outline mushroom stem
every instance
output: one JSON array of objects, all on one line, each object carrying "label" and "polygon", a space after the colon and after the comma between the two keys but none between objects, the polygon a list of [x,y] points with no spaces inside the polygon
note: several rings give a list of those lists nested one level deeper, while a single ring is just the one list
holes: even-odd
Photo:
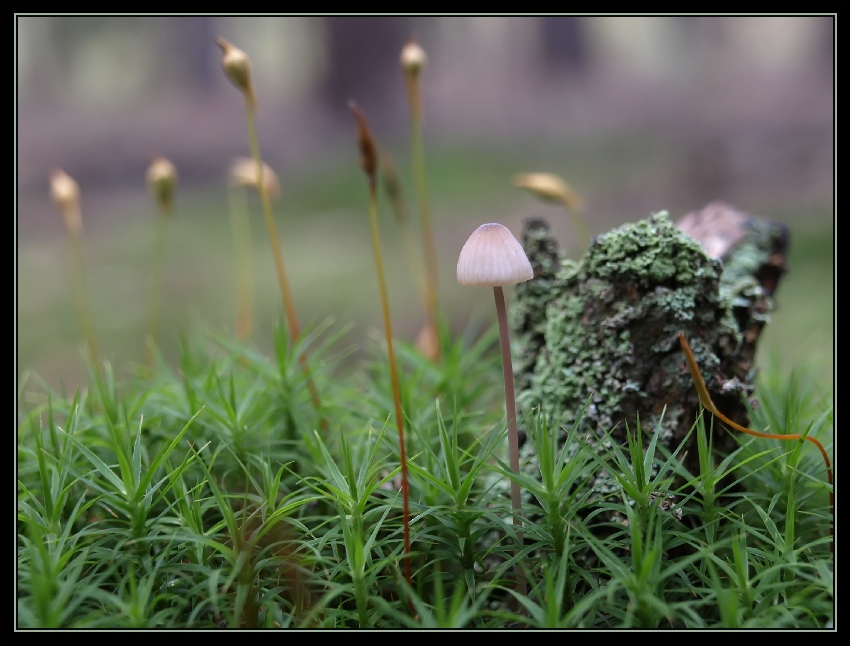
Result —
[{"label": "mushroom stem", "polygon": [[[518,433],[516,421],[516,407],[509,334],[504,294],[501,286],[493,286],[494,291],[499,331],[505,390],[506,410],[508,425],[509,457],[511,469],[518,475],[520,471]],[[523,541],[521,514],[521,493],[519,483],[511,479],[511,502],[514,513],[513,522],[517,530],[518,541],[521,546]],[[518,562],[515,567],[515,572],[517,579],[517,591],[526,595],[527,588],[525,578],[521,567]]]}]

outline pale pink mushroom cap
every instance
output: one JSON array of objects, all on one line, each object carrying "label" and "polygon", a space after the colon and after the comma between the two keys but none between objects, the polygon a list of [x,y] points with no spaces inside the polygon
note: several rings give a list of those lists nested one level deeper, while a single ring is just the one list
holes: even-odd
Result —
[{"label": "pale pink mushroom cap", "polygon": [[478,286],[503,286],[527,281],[533,278],[533,269],[521,245],[507,228],[498,223],[488,223],[480,226],[473,232],[461,250],[457,266],[457,280],[461,285]]}]

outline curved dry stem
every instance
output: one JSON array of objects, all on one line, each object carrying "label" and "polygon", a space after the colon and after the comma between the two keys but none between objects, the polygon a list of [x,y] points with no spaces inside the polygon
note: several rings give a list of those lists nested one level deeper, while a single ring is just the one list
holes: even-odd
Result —
[{"label": "curved dry stem", "polygon": [[392,385],[395,414],[399,438],[399,443],[402,483],[404,550],[405,575],[408,586],[412,589],[412,581],[410,557],[409,485],[404,432],[403,415],[400,398],[400,390],[392,337],[391,319],[385,277],[383,266],[378,225],[376,204],[377,200],[374,181],[370,177],[370,223],[374,255],[378,277],[388,355]]},{"label": "curved dry stem", "polygon": [[[834,507],[833,474],[828,454],[822,444],[815,438],[808,435],[796,434],[774,434],[755,431],[736,423],[721,413],[714,404],[702,377],[692,351],[683,333],[679,331],[679,341],[684,352],[689,370],[696,387],[701,405],[728,426],[743,433],[758,437],[779,440],[805,440],[815,445],[821,454],[825,464],[829,489],[830,514],[832,518],[831,525],[831,536],[833,535],[834,519]],[[830,545],[830,552],[834,549],[834,538]]]}]

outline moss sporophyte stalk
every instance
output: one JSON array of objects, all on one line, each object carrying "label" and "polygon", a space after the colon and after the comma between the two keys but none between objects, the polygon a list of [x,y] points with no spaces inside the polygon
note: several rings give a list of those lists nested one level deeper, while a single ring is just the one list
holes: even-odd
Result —
[{"label": "moss sporophyte stalk", "polygon": [[[360,154],[360,165],[367,177],[369,193],[370,228],[381,302],[396,422],[398,432],[403,512],[403,547],[405,580],[412,589],[412,579],[410,557],[410,525],[408,468],[405,444],[404,419],[401,403],[399,379],[392,336],[391,317],[383,264],[377,215],[377,185],[378,149],[365,117],[356,103],[352,101],[348,105],[355,119],[357,130],[357,141]],[[411,611],[413,606],[410,600]]]},{"label": "moss sporophyte stalk", "polygon": [[[245,106],[245,114],[249,146],[255,167],[254,176],[263,207],[263,211],[274,260],[290,337],[294,343],[300,336],[300,328],[297,318],[281,250],[271,204],[270,191],[265,182],[267,178],[260,152],[255,120],[257,101],[254,89],[250,60],[246,53],[219,36],[215,41],[222,52],[221,64],[224,74],[243,95]],[[319,422],[323,429],[327,429],[327,421],[321,411],[321,399],[312,377],[306,354],[301,354],[299,360],[302,366],[308,391],[319,418]]]},{"label": "moss sporophyte stalk", "polygon": [[161,214],[157,220],[152,261],[148,333],[148,367],[152,368],[155,360],[160,318],[162,281],[166,232],[172,212],[178,177],[176,168],[172,162],[163,156],[159,155],[153,158],[147,170],[146,179],[151,194]]},{"label": "moss sporophyte stalk", "polygon": [[239,157],[231,162],[228,172],[228,204],[230,213],[238,280],[237,301],[237,312],[235,330],[237,338],[249,338],[253,330],[253,309],[254,305],[253,280],[252,238],[250,217],[246,192],[249,187],[259,191],[261,185],[266,189],[270,200],[278,199],[281,195],[280,183],[276,174],[267,163],[262,164],[262,181],[258,176],[256,163],[253,158]]},{"label": "moss sporophyte stalk", "polygon": [[420,346],[432,360],[439,361],[441,353],[438,331],[438,271],[436,247],[431,219],[423,145],[422,122],[423,106],[421,88],[421,74],[427,63],[427,56],[425,50],[411,37],[402,49],[400,56],[400,64],[404,78],[410,114],[410,148],[417,204],[419,214],[425,265],[425,303],[427,322],[420,336]]},{"label": "moss sporophyte stalk", "polygon": [[82,238],[82,221],[80,199],[80,189],[78,183],[62,169],[54,169],[49,176],[51,198],[60,210],[66,229],[69,247],[69,258],[74,299],[80,326],[85,338],[90,358],[97,370],[101,369],[102,363],[94,320],[89,303],[86,284]]}]

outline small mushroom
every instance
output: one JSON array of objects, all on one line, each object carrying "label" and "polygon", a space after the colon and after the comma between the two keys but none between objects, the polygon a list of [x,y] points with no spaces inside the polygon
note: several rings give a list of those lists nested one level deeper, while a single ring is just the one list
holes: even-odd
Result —
[{"label": "small mushroom", "polygon": [[458,260],[457,271],[457,280],[462,285],[499,287],[527,281],[533,278],[533,269],[521,245],[506,227],[496,222],[482,225],[472,233],[462,249]]},{"label": "small mushroom", "polygon": [[[521,245],[505,226],[495,223],[488,223],[480,226],[473,232],[461,250],[457,266],[457,280],[462,285],[485,286],[493,287],[495,298],[499,330],[505,388],[506,408],[508,426],[509,456],[511,469],[519,475],[519,444],[516,420],[516,409],[509,336],[503,286],[527,281],[533,278],[533,269]],[[514,512],[514,524],[518,529],[518,536],[522,542],[521,521],[521,496],[519,484],[511,480],[511,499]],[[519,591],[525,595],[525,580],[517,565],[517,582]]]}]

